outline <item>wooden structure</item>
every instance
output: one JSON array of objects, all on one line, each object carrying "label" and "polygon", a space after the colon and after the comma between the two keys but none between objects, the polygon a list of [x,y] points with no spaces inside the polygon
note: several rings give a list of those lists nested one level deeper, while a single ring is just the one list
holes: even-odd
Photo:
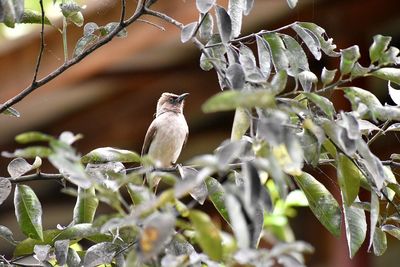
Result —
[{"label": "wooden structure", "polygon": [[[140,151],[145,132],[155,111],[155,104],[161,92],[168,91],[180,93],[189,91],[185,113],[190,127],[190,137],[181,157],[182,161],[200,153],[209,153],[228,136],[232,118],[232,113],[203,114],[200,105],[210,96],[220,90],[214,71],[205,72],[200,69],[198,61],[200,53],[192,43],[180,43],[179,29],[153,18],[148,19],[165,27],[166,31],[162,31],[150,25],[139,22],[128,28],[128,38],[114,40],[15,106],[21,112],[22,118],[0,117],[0,150],[13,151],[16,147],[12,137],[24,131],[37,130],[56,135],[65,130],[83,134],[85,138],[77,143],[77,148],[82,154],[101,146],[111,146]],[[296,21],[311,21],[321,25],[341,49],[354,44],[360,45],[362,56],[366,59],[373,35],[380,33],[393,36],[395,44],[400,48],[400,19],[397,0],[378,1],[374,0],[300,0],[297,8],[290,10],[284,0],[257,0],[254,10],[244,20],[244,33],[275,28]],[[2,102],[16,94],[31,82],[39,46],[39,33],[35,32],[16,41],[0,43],[0,101]],[[316,254],[310,258],[310,266],[374,266],[364,247],[353,261],[349,261],[344,233],[340,239],[334,238],[306,211],[294,225],[299,238],[309,240],[316,248]],[[69,213],[59,214],[59,210],[72,211],[71,199],[59,193],[55,194],[50,190],[61,190],[58,184],[32,183],[41,199],[45,214],[54,214],[54,218],[44,218],[45,227],[55,227],[57,223],[68,224],[71,219]],[[85,19],[101,25],[118,20],[120,10],[118,0],[102,1],[91,0],[86,2]],[[38,77],[44,76],[63,63],[61,36],[55,29],[46,28],[46,45],[43,62]],[[194,1],[171,0],[167,1],[160,0],[153,7],[186,24],[197,19]],[[13,212],[12,196],[0,208],[0,222],[18,232]],[[69,41],[71,47],[82,34],[82,29],[70,26]],[[6,176],[7,159],[0,158],[0,175]],[[134,11],[134,1],[129,1],[128,12]],[[0,240],[0,255],[7,253],[4,246]],[[382,96],[386,94],[386,87],[382,86]],[[320,68],[318,62],[314,62],[313,68]],[[346,107],[340,101],[337,107]],[[227,1],[219,1],[223,6]],[[367,87],[372,85],[362,81]],[[332,67],[339,62],[332,62]]]}]

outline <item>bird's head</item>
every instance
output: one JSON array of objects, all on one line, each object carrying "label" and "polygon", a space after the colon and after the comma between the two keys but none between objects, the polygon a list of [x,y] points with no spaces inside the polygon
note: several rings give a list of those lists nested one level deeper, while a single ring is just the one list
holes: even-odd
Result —
[{"label": "bird's head", "polygon": [[174,94],[170,93],[163,93],[159,99],[157,105],[157,112],[156,116],[160,115],[162,113],[167,111],[171,111],[179,113],[182,113],[184,104],[184,100],[189,94],[190,93],[186,93],[179,95]]}]

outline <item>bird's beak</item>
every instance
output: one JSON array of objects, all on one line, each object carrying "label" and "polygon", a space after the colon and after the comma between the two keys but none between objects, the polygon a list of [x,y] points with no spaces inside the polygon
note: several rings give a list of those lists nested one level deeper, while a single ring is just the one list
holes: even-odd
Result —
[{"label": "bird's beak", "polygon": [[179,95],[177,99],[176,97],[176,102],[180,103],[190,94],[188,93],[184,93],[180,95]]}]

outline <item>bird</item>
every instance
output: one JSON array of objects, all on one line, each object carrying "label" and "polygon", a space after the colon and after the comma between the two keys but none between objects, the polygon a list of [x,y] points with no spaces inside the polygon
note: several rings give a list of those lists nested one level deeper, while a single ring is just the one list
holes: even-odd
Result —
[{"label": "bird", "polygon": [[[189,130],[186,120],[183,114],[184,100],[190,94],[186,93],[179,95],[166,92],[162,94],[157,103],[156,114],[154,119],[151,123],[146,133],[141,153],[142,156],[147,155],[153,160],[156,168],[166,168],[175,166],[178,158],[188,138]],[[146,175],[147,182],[156,189],[161,178],[157,178],[153,181],[149,181],[149,175]]]}]

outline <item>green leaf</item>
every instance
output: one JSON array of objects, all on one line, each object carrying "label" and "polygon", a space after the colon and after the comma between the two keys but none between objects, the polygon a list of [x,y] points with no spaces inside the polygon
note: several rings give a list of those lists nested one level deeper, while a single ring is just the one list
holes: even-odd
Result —
[{"label": "green leaf", "polygon": [[73,57],[76,57],[80,55],[89,47],[98,41],[99,37],[97,35],[93,34],[89,34],[81,37],[77,42],[73,53]]},{"label": "green leaf", "polygon": [[53,137],[43,133],[35,131],[30,131],[32,132],[27,132],[20,134],[15,137],[15,141],[21,144],[26,144],[34,142],[47,142],[55,138],[53,138]]},{"label": "green leaf", "polygon": [[272,61],[274,65],[276,72],[279,72],[280,70],[284,70],[288,69],[289,65],[289,61],[287,56],[286,53],[286,49],[282,40],[278,34],[274,33],[270,33],[263,35],[263,37],[267,43],[269,50],[270,52],[271,50]]},{"label": "green leaf", "polygon": [[306,54],[300,44],[292,37],[291,36],[282,34],[281,37],[286,47],[286,54],[288,58],[290,67],[288,71],[290,75],[294,75],[297,73],[302,70],[309,70],[309,66]]},{"label": "green leaf", "polygon": [[54,229],[50,230],[43,231],[43,241],[35,239],[29,238],[26,239],[18,243],[14,251],[14,256],[19,256],[33,253],[34,246],[37,245],[53,244],[56,237],[60,232],[60,230]]},{"label": "green leaf", "polygon": [[366,235],[367,227],[365,214],[364,210],[350,206],[343,205],[343,210],[345,221],[346,236],[349,250],[350,258],[353,258],[356,253],[361,246],[365,239]]},{"label": "green leaf", "polygon": [[213,96],[204,103],[202,107],[203,111],[207,113],[211,112],[224,111],[234,110],[239,107],[244,108],[254,108],[252,107],[266,108],[274,106],[274,98],[270,93],[265,90],[243,91],[237,91],[229,90],[217,94]]},{"label": "green leaf", "polygon": [[373,38],[373,43],[370,47],[369,50],[369,54],[371,61],[371,63],[374,63],[378,61],[382,56],[386,50],[392,38],[390,36],[376,35]]},{"label": "green leaf", "polygon": [[249,128],[250,126],[250,119],[249,115],[244,108],[237,108],[235,112],[234,120],[233,122],[231,134],[231,139],[232,141],[236,141],[241,140]]},{"label": "green leaf", "polygon": [[339,185],[341,189],[342,194],[344,203],[346,206],[350,206],[354,201],[358,195],[360,184],[360,178],[362,175],[360,171],[354,163],[345,155],[339,153],[337,161],[337,174]]},{"label": "green leaf", "polygon": [[324,86],[332,83],[335,77],[335,75],[337,71],[337,69],[331,70],[329,70],[324,67],[321,74],[321,80]]},{"label": "green leaf", "polygon": [[314,93],[303,92],[302,94],[305,96],[316,105],[327,115],[329,119],[333,120],[333,117],[336,112],[333,104],[330,100],[324,97]]},{"label": "green leaf", "polygon": [[6,226],[0,225],[0,238],[2,238],[10,243],[10,244],[15,245],[18,243],[14,240],[12,231],[8,228]]},{"label": "green leaf", "polygon": [[392,68],[386,67],[387,68],[382,68],[375,71],[370,74],[381,79],[387,80],[395,83],[399,85],[400,85],[400,69],[396,68]]},{"label": "green leaf", "polygon": [[308,200],[307,199],[303,191],[297,189],[292,191],[287,195],[287,196],[284,202],[285,208],[292,207],[305,207],[309,206]]},{"label": "green leaf", "polygon": [[89,189],[85,189],[81,188],[78,189],[78,194],[75,207],[74,206],[73,216],[73,220],[75,224],[86,223],[92,223],[95,215],[98,204],[98,199],[96,196],[94,187],[90,187]]},{"label": "green leaf", "polygon": [[200,211],[192,210],[189,215],[190,220],[194,227],[196,234],[196,238],[197,242],[200,246],[206,255],[207,254],[210,258],[210,259],[218,261],[222,260],[223,253],[222,244],[222,240],[219,231],[213,223],[208,215]]},{"label": "green leaf", "polygon": [[211,177],[207,177],[205,180],[206,185],[209,193],[209,198],[219,213],[223,218],[225,221],[229,223],[229,217],[225,204],[225,191],[221,184],[215,179]]},{"label": "green leaf", "polygon": [[114,148],[110,147],[102,147],[93,150],[81,158],[82,163],[86,164],[89,163],[94,163],[117,162],[128,163],[135,162],[140,162],[140,156],[136,153],[132,151],[121,149]]},{"label": "green leaf", "polygon": [[16,117],[18,117],[16,118],[20,117],[20,113],[15,109],[11,107],[7,108],[4,112],[3,110],[2,114],[11,116]]},{"label": "green leaf", "polygon": [[[24,10],[20,23],[31,24],[41,24],[42,22],[42,17],[41,13],[33,10]],[[47,25],[52,25],[49,19],[45,16],[44,19],[44,24]]]},{"label": "green leaf", "polygon": [[348,48],[341,50],[340,70],[343,76],[344,75],[350,73],[358,59],[362,56],[360,55],[359,46],[355,45]]},{"label": "green leaf", "polygon": [[53,154],[53,150],[47,147],[41,146],[32,146],[25,148],[21,149],[17,149],[13,152],[12,153],[3,151],[1,154],[3,157],[12,158],[16,157],[29,158],[34,158],[38,157],[42,158],[46,158]]},{"label": "green leaf", "polygon": [[376,229],[373,236],[373,249],[374,253],[376,256],[380,256],[384,254],[387,248],[387,242],[386,233],[380,229],[378,228],[376,228]]},{"label": "green leaf", "polygon": [[15,190],[14,201],[15,211],[18,224],[23,233],[28,237],[35,239],[43,240],[42,219],[42,209],[39,200],[32,189],[26,185],[17,185]]},{"label": "green leaf", "polygon": [[315,179],[314,177],[307,173],[304,172],[300,175],[294,177],[296,182],[301,189],[305,194],[307,198],[311,210],[317,218],[333,235],[338,236],[340,235],[341,221],[341,212],[338,203],[325,186]]}]

